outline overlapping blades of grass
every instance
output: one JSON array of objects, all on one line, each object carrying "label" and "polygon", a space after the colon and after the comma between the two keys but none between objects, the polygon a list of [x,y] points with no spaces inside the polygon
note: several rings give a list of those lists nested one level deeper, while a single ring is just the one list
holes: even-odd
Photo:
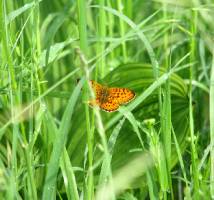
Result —
[{"label": "overlapping blades of grass", "polygon": [[59,169],[59,163],[67,137],[69,125],[70,125],[70,121],[73,114],[74,108],[75,105],[83,84],[83,78],[78,84],[72,94],[68,102],[67,106],[63,115],[59,130],[56,135],[55,139],[53,143],[53,150],[50,159],[50,161],[47,167],[47,171],[43,192],[43,200],[45,200],[51,197],[54,198],[55,194],[55,187],[58,169]]}]

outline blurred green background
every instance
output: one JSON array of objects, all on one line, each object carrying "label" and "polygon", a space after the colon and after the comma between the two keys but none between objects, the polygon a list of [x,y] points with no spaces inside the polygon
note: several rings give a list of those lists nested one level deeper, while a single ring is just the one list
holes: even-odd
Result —
[{"label": "blurred green background", "polygon": [[[138,0],[59,0],[55,1],[45,0],[23,0],[13,1],[1,0],[0,15],[0,121],[0,199],[7,199],[111,199],[212,199],[214,195],[214,153],[213,149],[214,137],[214,92],[213,47],[214,17],[213,12],[214,2],[210,0],[169,1],[165,0],[146,1]],[[107,87],[123,87],[131,89],[136,93],[136,98],[128,104],[120,107],[119,111],[111,113],[89,107],[87,103],[91,96],[88,80],[96,80]]]}]

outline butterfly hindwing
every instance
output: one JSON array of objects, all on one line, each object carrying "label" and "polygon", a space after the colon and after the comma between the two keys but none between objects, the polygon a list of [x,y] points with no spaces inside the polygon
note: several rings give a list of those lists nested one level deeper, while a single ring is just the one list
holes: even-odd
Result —
[{"label": "butterfly hindwing", "polygon": [[106,102],[104,103],[103,103],[99,105],[101,109],[106,110],[104,111],[111,112],[115,111],[119,108],[119,104],[116,102]]}]

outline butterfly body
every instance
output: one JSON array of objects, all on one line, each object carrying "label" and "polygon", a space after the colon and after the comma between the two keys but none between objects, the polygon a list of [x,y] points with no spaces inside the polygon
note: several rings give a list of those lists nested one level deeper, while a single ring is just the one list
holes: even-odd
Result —
[{"label": "butterfly body", "polygon": [[112,112],[117,110],[118,109],[120,105],[125,104],[132,100],[135,96],[135,94],[132,90],[125,88],[109,88],[98,83],[92,80],[93,81],[90,81],[92,88],[94,91],[95,95],[95,99],[92,100],[88,103],[92,106],[96,106],[95,105],[99,106],[102,110],[104,110],[108,112]]},{"label": "butterfly body", "polygon": [[99,101],[100,103],[104,103],[108,101],[109,93],[108,88],[107,87],[103,87],[102,89],[101,87],[100,94],[97,96],[96,97]]}]

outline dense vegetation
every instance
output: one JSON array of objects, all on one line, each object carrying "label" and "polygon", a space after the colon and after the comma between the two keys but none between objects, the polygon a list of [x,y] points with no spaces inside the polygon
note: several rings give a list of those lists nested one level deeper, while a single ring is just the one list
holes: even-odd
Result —
[{"label": "dense vegetation", "polygon": [[[183,0],[177,1],[157,0],[153,1],[133,0],[54,0],[21,0],[17,1],[1,0],[0,7],[0,164],[0,199],[72,199],[99,200],[172,199],[214,199],[214,53],[214,42],[213,38],[214,28],[214,3],[210,0]],[[89,107],[88,101],[94,96],[88,80],[94,80],[106,86],[129,88],[136,93],[135,99],[127,104],[122,106],[115,112],[105,112],[96,107]]]}]

